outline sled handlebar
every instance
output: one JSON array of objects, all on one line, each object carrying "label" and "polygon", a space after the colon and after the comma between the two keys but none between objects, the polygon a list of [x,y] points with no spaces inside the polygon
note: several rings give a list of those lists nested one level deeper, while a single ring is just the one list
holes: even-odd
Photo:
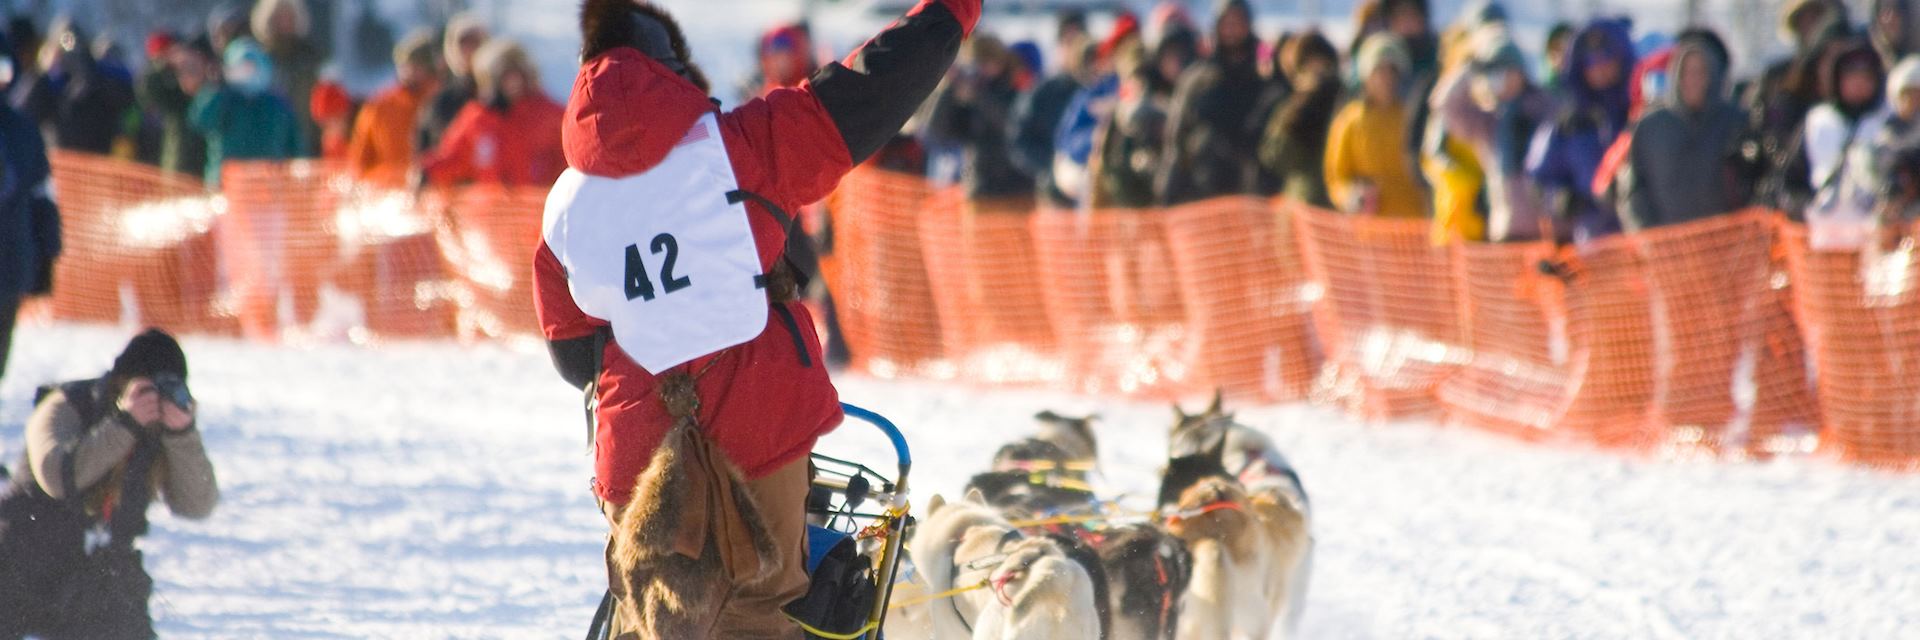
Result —
[{"label": "sled handlebar", "polygon": [[904,470],[911,466],[911,454],[906,440],[898,427],[885,417],[866,409],[842,402],[841,407],[844,413],[848,416],[870,424],[879,429],[888,438],[896,452],[898,465]]}]

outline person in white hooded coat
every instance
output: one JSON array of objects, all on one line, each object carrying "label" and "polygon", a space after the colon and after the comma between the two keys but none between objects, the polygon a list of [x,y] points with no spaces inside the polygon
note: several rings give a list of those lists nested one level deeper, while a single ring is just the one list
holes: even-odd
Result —
[{"label": "person in white hooded coat", "polygon": [[1844,250],[1862,247],[1873,235],[1880,182],[1874,171],[1873,153],[1876,142],[1890,115],[1883,98],[1885,73],[1877,54],[1863,42],[1834,56],[1830,65],[1828,100],[1810,110],[1802,131],[1800,163],[1804,163],[1804,174],[1797,169],[1791,172],[1807,181],[1798,186],[1811,196],[1804,210],[1811,247],[1816,250]]}]

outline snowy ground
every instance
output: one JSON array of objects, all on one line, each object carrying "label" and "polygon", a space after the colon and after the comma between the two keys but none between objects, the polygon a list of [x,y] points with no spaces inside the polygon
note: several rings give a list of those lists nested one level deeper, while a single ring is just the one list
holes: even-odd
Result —
[{"label": "snowy ground", "polygon": [[[1756,464],[1630,460],[1596,452],[1526,446],[1466,431],[1422,425],[1360,426],[1322,409],[1294,406],[1242,411],[1243,420],[1272,432],[1302,472],[1315,501],[1319,554],[1304,631],[1312,638],[1891,638],[1911,633],[1920,620],[1920,477],[1870,473],[1816,458]],[[578,637],[604,581],[600,555],[604,528],[586,491],[589,465],[574,397],[533,344],[271,347],[218,339],[188,338],[192,378],[224,496],[212,520],[187,523],[156,511],[154,532],[143,544],[158,584],[153,613],[166,637]],[[1167,407],[1043,392],[988,390],[850,378],[840,381],[844,396],[899,420],[918,454],[920,496],[953,491],[1039,408],[1102,413],[1102,466],[1116,491],[1149,491],[1170,415]],[[20,329],[9,374],[0,386],[0,448],[16,457],[33,385],[103,371],[130,330],[31,324]],[[873,431],[850,426],[822,445],[823,450],[885,464],[887,447]]]}]

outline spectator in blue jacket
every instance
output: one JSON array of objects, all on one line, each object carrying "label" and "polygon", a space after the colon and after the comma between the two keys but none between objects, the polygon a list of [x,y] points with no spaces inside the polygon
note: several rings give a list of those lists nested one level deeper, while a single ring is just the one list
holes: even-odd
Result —
[{"label": "spectator in blue jacket", "polygon": [[[0,376],[4,376],[16,314],[23,296],[50,293],[53,261],[61,253],[59,215],[48,195],[49,163],[41,134],[36,124],[0,100]],[[15,66],[12,46],[0,35],[0,65],[10,69]],[[4,83],[12,74],[0,74],[0,93],[7,89]]]},{"label": "spectator in blue jacket", "polygon": [[1631,23],[1625,19],[1604,19],[1593,22],[1576,36],[1565,58],[1560,75],[1563,79],[1558,114],[1535,132],[1527,159],[1526,170],[1543,192],[1550,213],[1555,216],[1557,239],[1582,244],[1619,232],[1622,226],[1614,211],[1592,195],[1591,185],[1596,171],[1610,145],[1627,127],[1630,101],[1627,77],[1636,60],[1629,35]]}]

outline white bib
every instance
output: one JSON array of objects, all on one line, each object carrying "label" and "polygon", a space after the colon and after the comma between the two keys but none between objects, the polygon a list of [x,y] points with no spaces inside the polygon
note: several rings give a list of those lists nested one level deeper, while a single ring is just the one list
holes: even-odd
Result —
[{"label": "white bib", "polygon": [[738,188],[714,115],[704,115],[658,166],[639,174],[618,178],[591,176],[569,168],[558,179],[545,204],[542,237],[565,270],[572,299],[584,314],[608,322],[619,348],[647,371],[657,374],[677,365],[754,339],[765,329],[769,301],[757,281],[762,271],[744,204],[729,204],[727,195]]}]

